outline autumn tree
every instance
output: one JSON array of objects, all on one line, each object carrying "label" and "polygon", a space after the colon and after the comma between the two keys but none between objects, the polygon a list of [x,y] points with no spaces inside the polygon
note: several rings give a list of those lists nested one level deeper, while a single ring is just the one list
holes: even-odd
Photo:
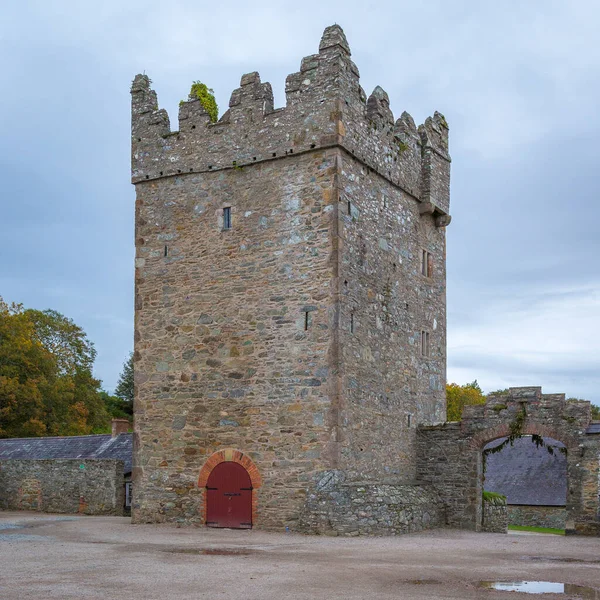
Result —
[{"label": "autumn tree", "polygon": [[44,435],[47,431],[45,420],[45,398],[54,392],[56,367],[56,360],[35,336],[34,325],[24,312],[21,305],[13,304],[9,305],[0,298],[0,437],[23,437]]},{"label": "autumn tree", "polygon": [[485,397],[477,381],[475,379],[473,382],[462,385],[454,383],[450,383],[446,385],[447,412],[447,421],[460,421],[462,417],[462,413],[464,406],[468,405],[485,404]]},{"label": "autumn tree", "polygon": [[20,305],[8,305],[0,299],[0,437],[24,437],[48,435],[79,435],[107,430],[109,425],[109,416],[100,392],[100,381],[93,377],[92,368],[96,353],[92,343],[81,328],[65,316],[55,311],[24,310]]}]

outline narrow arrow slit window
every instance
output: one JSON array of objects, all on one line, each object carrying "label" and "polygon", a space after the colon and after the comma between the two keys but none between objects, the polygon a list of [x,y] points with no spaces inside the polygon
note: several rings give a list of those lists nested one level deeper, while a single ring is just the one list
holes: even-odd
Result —
[{"label": "narrow arrow slit window", "polygon": [[231,211],[231,207],[224,207],[223,210],[223,230],[228,230],[232,228]]}]

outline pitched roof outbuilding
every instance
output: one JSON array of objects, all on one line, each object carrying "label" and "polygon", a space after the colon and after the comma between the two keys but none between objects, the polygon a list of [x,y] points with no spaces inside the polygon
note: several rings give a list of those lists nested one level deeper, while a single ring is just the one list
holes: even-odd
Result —
[{"label": "pitched roof outbuilding", "polygon": [[123,433],[113,437],[109,434],[60,437],[16,438],[0,439],[0,460],[15,459],[28,459],[32,460],[81,458],[82,459],[115,459],[122,460],[124,464],[124,474],[131,474],[132,466],[133,433]]}]

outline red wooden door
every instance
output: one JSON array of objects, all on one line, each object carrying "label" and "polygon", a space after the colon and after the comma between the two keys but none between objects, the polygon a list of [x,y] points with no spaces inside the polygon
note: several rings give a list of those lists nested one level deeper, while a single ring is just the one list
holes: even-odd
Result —
[{"label": "red wooden door", "polygon": [[213,469],[207,481],[207,506],[206,525],[213,527],[244,528],[252,528],[252,486],[250,476],[244,467],[234,462],[222,462]]}]

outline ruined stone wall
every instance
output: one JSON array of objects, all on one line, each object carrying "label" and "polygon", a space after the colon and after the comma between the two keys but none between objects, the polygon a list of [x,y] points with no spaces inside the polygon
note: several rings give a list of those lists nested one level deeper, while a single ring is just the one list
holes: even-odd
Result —
[{"label": "ruined stone wall", "polygon": [[508,521],[511,525],[565,529],[567,516],[565,508],[560,506],[538,506],[516,505],[508,505]]},{"label": "ruined stone wall", "polygon": [[508,531],[508,513],[506,501],[501,499],[495,498],[492,500],[488,500],[484,498],[482,508],[482,531],[490,533],[501,533],[506,534]]},{"label": "ruined stone wall", "polygon": [[[178,131],[171,131],[168,115],[160,109],[148,76],[138,75],[132,85],[132,180],[136,185],[136,248],[134,521],[203,522],[203,489],[197,485],[199,473],[211,455],[227,447],[251,458],[262,478],[254,524],[263,527],[295,526],[306,495],[323,470],[344,468],[350,477],[415,476],[414,424],[438,422],[444,411],[445,355],[445,258],[443,226],[448,223],[449,183],[448,129],[443,117],[437,113],[418,128],[406,112],[394,123],[386,93],[378,87],[367,100],[342,29],[335,25],[326,29],[317,54],[302,59],[300,71],[286,78],[286,108],[274,109],[271,86],[254,73],[244,75],[222,118],[215,124],[194,97],[180,105]],[[432,358],[416,359],[415,337],[425,327],[432,332]],[[426,282],[418,277],[421,247],[434,255],[434,275]],[[357,336],[350,340],[345,331],[349,310],[357,313]],[[223,208],[231,209],[232,228],[224,231]],[[359,266],[353,263],[363,251],[368,258]],[[390,201],[386,212],[380,213],[384,195]]]},{"label": "ruined stone wall", "polygon": [[322,474],[315,488],[310,493],[300,520],[300,531],[325,535],[394,535],[415,532],[445,525],[445,512],[443,503],[432,486],[407,483],[348,482],[344,471],[330,471]]},{"label": "ruined stone wall", "polygon": [[465,407],[461,422],[419,428],[417,440],[417,479],[433,484],[446,504],[449,525],[454,527],[479,530],[482,522],[481,505],[483,482],[482,450],[487,443],[509,435],[518,415],[526,411],[521,430],[522,435],[537,435],[561,441],[567,447],[567,465],[568,491],[566,507],[567,515],[567,532],[597,535],[599,522],[598,507],[598,437],[584,433],[591,420],[590,403],[585,401],[566,401],[564,394],[542,394],[540,387],[510,388],[507,394],[489,395],[485,404]]},{"label": "ruined stone wall", "polygon": [[[446,318],[445,301],[445,228],[436,227],[434,219],[430,214],[419,215],[419,202],[345,153],[342,158],[339,191],[341,197],[340,252],[341,309],[340,326],[341,365],[344,401],[342,415],[342,466],[359,479],[396,475],[409,479],[415,478],[415,441],[417,424],[433,424],[445,421]],[[430,253],[430,277],[421,273],[422,250]],[[421,335],[424,330],[429,336],[429,355],[424,357],[421,346]]]},{"label": "ruined stone wall", "polygon": [[577,533],[600,536],[600,433],[583,435],[579,449],[578,462],[581,468],[582,479],[581,486],[581,509],[575,522],[567,522],[567,529],[572,529]]},{"label": "ruined stone wall", "polygon": [[55,513],[76,513],[92,515],[124,515],[124,493],[123,462],[118,460],[104,459],[53,459],[51,460],[8,460],[0,461],[0,510],[28,510]]}]

